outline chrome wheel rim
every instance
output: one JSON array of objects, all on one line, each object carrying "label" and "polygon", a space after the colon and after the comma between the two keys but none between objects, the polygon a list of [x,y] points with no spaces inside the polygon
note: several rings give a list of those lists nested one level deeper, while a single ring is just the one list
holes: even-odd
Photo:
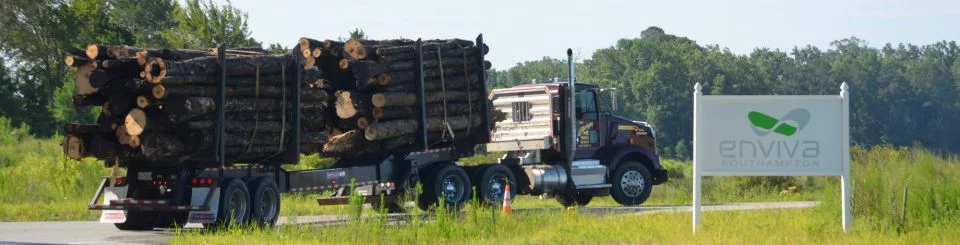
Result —
[{"label": "chrome wheel rim", "polygon": [[278,210],[275,206],[276,203],[274,190],[270,189],[266,189],[260,196],[260,215],[261,213],[260,219],[263,221],[270,221],[274,220],[274,219],[277,214]]},{"label": "chrome wheel rim", "polygon": [[638,171],[634,170],[628,170],[621,178],[620,182],[623,193],[629,197],[636,197],[640,196],[645,186],[644,179],[642,175]]},{"label": "chrome wheel rim", "polygon": [[243,211],[247,210],[247,199],[240,190],[234,190],[231,194],[229,199],[230,205],[229,211],[231,216],[236,220],[243,220],[247,214]]},{"label": "chrome wheel rim", "polygon": [[456,176],[448,176],[443,179],[442,184],[444,199],[449,203],[457,203],[462,200],[464,184],[462,179]]},{"label": "chrome wheel rim", "polygon": [[506,176],[502,174],[493,174],[489,180],[487,184],[489,189],[487,196],[490,200],[495,202],[504,198],[505,194],[505,189],[504,189],[507,184],[508,180]]}]

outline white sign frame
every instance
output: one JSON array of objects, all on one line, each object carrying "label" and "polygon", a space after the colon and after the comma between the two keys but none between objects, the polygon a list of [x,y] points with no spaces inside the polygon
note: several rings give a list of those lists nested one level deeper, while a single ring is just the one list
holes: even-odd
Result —
[{"label": "white sign frame", "polygon": [[[698,82],[694,88],[694,101],[693,182],[692,227],[695,234],[700,224],[701,210],[701,176],[841,176],[841,184],[842,226],[844,233],[852,230],[852,217],[850,183],[849,122],[849,86],[844,82],[841,86],[840,97],[834,96],[813,95],[807,96],[776,96],[776,99],[793,100],[800,104],[804,101],[835,100],[839,103],[840,110],[839,162],[830,164],[839,164],[839,167],[814,171],[807,171],[795,169],[791,169],[787,172],[781,170],[780,172],[767,170],[752,171],[743,169],[737,170],[721,170],[715,166],[709,165],[715,169],[704,169],[704,164],[710,164],[720,160],[715,157],[709,157],[711,153],[707,153],[705,148],[700,144],[709,144],[704,139],[706,132],[711,132],[708,124],[700,122],[700,120],[711,120],[704,117],[702,87]],[[769,99],[770,96],[732,96],[716,95],[710,96],[710,100],[722,99],[737,100],[747,100],[751,97]]]}]

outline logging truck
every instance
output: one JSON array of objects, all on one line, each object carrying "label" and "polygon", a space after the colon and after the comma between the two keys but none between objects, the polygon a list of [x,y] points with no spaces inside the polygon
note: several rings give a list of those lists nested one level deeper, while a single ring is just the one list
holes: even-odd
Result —
[{"label": "logging truck", "polygon": [[[284,142],[275,155],[249,164],[237,164],[227,157],[227,141],[240,139],[226,136],[224,129],[230,121],[222,107],[216,107],[216,116],[210,119],[216,150],[208,157],[181,158],[172,164],[127,162],[123,174],[116,169],[122,164],[113,164],[113,175],[102,178],[98,189],[89,202],[89,210],[102,210],[101,223],[114,223],[120,230],[147,230],[160,227],[195,225],[210,227],[231,223],[250,223],[269,226],[276,222],[280,213],[281,193],[302,192],[331,193],[316,199],[319,205],[346,204],[351,196],[359,196],[375,208],[401,212],[404,205],[402,195],[409,193],[417,195],[415,205],[424,211],[441,203],[455,211],[476,196],[484,204],[496,205],[502,202],[507,184],[514,188],[511,194],[544,195],[555,197],[563,206],[587,205],[593,197],[610,195],[623,206],[639,205],[649,197],[653,185],[665,182],[667,178],[656,151],[654,128],[647,124],[620,118],[602,110],[597,99],[602,89],[593,85],[576,83],[570,61],[570,81],[526,85],[494,90],[485,97],[489,103],[468,104],[465,127],[453,127],[445,98],[441,109],[431,109],[427,98],[437,91],[424,82],[430,74],[430,61],[426,60],[423,43],[418,41],[412,55],[412,105],[402,112],[412,119],[407,125],[414,134],[400,138],[415,150],[373,151],[338,158],[331,168],[288,171],[281,165],[299,163],[303,142],[315,139],[301,130],[304,119],[287,121],[290,131],[280,130],[282,137],[276,142]],[[289,96],[290,118],[302,118],[300,101],[303,71],[290,71],[294,77],[280,94]],[[456,161],[484,152],[503,155],[498,162],[464,167]],[[222,47],[219,51],[220,78],[215,104],[226,105],[227,77]],[[465,71],[469,69],[485,70],[484,52],[473,52],[460,63]],[[363,132],[368,139],[391,134],[390,127],[377,127],[375,121]],[[372,78],[383,78],[374,70],[349,62],[354,74]],[[486,83],[478,87],[466,86],[466,94],[487,93]],[[462,80],[486,81],[484,71]],[[304,52],[304,58],[296,57],[296,63],[317,63]],[[494,122],[491,111],[503,112],[503,117]],[[475,40],[476,47],[484,47],[482,35]],[[374,97],[373,103],[383,103],[390,99]],[[372,114],[388,114],[397,112],[373,110]],[[323,147],[336,147],[333,138]],[[447,80],[440,84],[446,94]],[[358,79],[357,84],[366,83],[367,79]]]}]

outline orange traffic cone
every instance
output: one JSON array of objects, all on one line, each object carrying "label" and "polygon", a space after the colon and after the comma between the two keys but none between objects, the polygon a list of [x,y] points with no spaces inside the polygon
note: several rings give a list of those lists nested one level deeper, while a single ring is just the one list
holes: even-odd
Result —
[{"label": "orange traffic cone", "polygon": [[502,208],[501,212],[505,215],[510,215],[512,212],[512,202],[510,188],[509,182],[505,187],[504,192],[504,199]]}]

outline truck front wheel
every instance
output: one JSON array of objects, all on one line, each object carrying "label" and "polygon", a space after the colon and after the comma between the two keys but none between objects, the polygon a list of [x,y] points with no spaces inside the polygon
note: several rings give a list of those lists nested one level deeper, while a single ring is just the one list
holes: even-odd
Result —
[{"label": "truck front wheel", "polygon": [[480,169],[476,185],[480,200],[484,204],[495,206],[501,206],[504,200],[505,189],[508,184],[511,188],[511,199],[515,198],[518,188],[513,173],[505,166],[498,164],[485,166]]},{"label": "truck front wheel", "polygon": [[652,178],[648,169],[638,162],[629,161],[620,165],[613,174],[611,194],[614,199],[623,206],[633,206],[641,204],[648,199],[652,189]]}]

